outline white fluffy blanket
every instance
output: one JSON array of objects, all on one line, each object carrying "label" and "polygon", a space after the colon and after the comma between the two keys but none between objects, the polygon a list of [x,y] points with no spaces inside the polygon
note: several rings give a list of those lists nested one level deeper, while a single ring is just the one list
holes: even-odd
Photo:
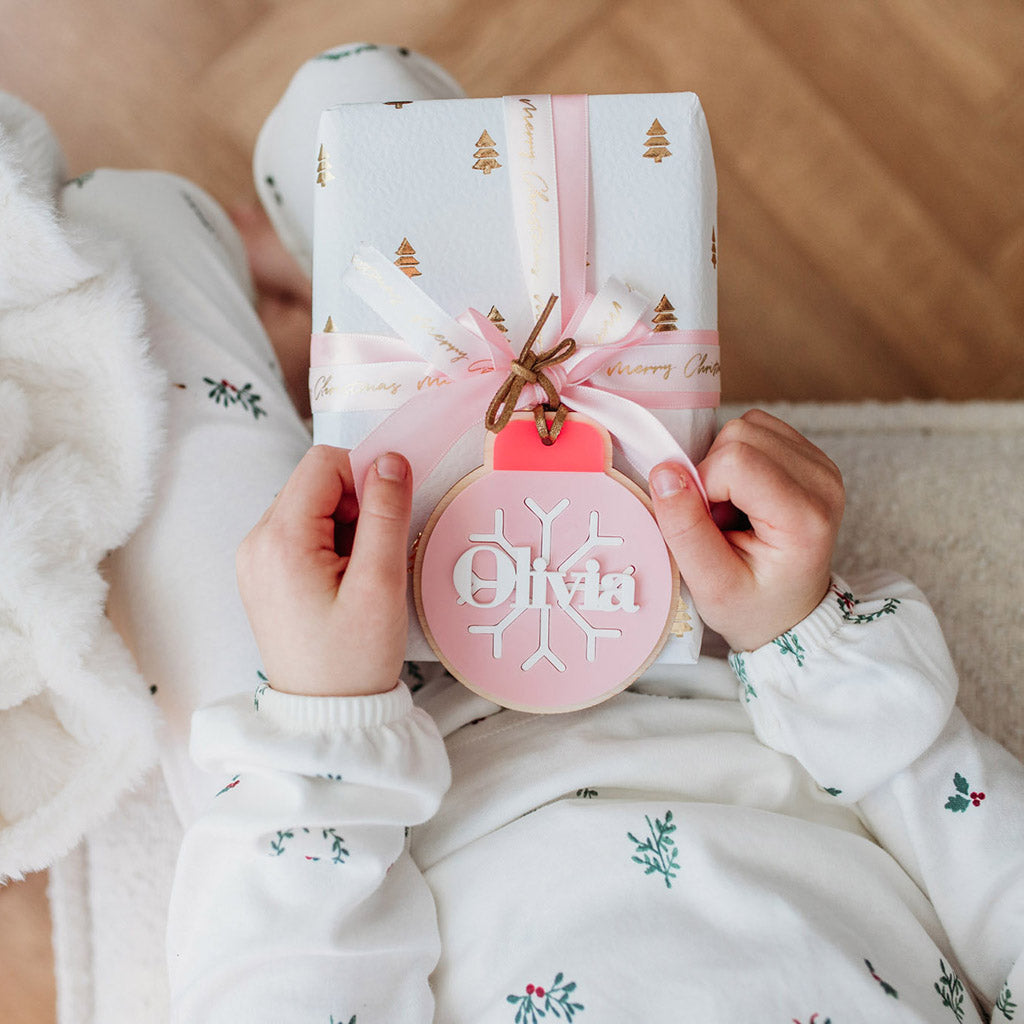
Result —
[{"label": "white fluffy blanket", "polygon": [[145,352],[143,311],[133,289],[133,278],[113,243],[69,232],[62,223],[56,201],[64,173],[63,158],[43,119],[18,101],[0,93],[0,880],[50,865],[102,819],[155,759],[155,716],[147,688],[104,615],[105,586],[99,567],[107,551],[123,544],[144,513],[159,436],[163,387]]}]

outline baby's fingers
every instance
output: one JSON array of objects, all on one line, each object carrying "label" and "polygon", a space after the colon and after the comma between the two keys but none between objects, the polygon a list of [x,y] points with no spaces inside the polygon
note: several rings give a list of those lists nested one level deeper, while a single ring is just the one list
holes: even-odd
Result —
[{"label": "baby's fingers", "polygon": [[650,479],[652,499],[659,527],[683,577],[698,607],[726,602],[737,589],[743,589],[749,581],[749,572],[709,513],[703,499],[689,475],[682,467],[671,463],[663,463],[653,470]]},{"label": "baby's fingers", "polygon": [[[755,475],[765,475],[786,487],[790,498],[796,499],[798,490],[814,505],[827,509],[829,519],[837,510],[840,516],[845,500],[841,474],[827,455],[786,423],[760,410],[751,410],[743,416],[725,423],[700,468],[706,483],[709,472],[714,471],[715,486],[729,486],[729,493],[712,495],[713,500],[730,500],[750,517],[752,510],[735,499],[741,491],[747,491],[747,502],[770,497]],[[735,480],[732,486],[725,481],[727,476]]]},{"label": "baby's fingers", "polygon": [[346,575],[347,583],[358,589],[364,599],[382,601],[403,600],[407,581],[407,547],[412,495],[412,480],[408,462],[400,455],[389,453],[379,457],[369,471],[364,485],[351,557]]},{"label": "baby's fingers", "polygon": [[780,458],[777,453],[739,439],[719,445],[701,464],[701,473],[712,501],[729,501],[747,516],[757,539],[775,547],[789,544],[834,538],[843,510],[843,488],[837,471],[834,476],[818,462],[795,458]]}]

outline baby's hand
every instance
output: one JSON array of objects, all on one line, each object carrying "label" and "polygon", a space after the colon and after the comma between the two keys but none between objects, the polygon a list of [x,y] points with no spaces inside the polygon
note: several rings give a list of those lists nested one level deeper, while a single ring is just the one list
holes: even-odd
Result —
[{"label": "baby's hand", "polygon": [[653,469],[650,480],[656,516],[702,619],[737,651],[753,650],[787,631],[814,610],[828,590],[831,558],[844,507],[844,490],[840,471],[821,451],[788,425],[758,409],[725,424],[698,469],[712,505],[729,502],[749,518],[750,529],[719,529],[685,470],[666,462]]},{"label": "baby's hand", "polygon": [[357,506],[348,451],[318,445],[309,450],[267,512],[241,544],[237,557],[239,588],[271,687],[284,692],[320,696],[351,696],[386,692],[396,686],[403,661],[407,630],[407,548],[411,498],[411,475],[405,458],[391,454],[381,456],[367,475],[361,507]]}]

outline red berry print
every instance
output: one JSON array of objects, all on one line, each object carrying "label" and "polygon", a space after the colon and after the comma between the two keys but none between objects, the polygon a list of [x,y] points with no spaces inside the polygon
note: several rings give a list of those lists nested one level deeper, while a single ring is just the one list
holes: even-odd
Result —
[{"label": "red berry print", "polygon": [[894,998],[898,999],[898,992],[894,987],[882,979],[875,970],[872,964],[869,960],[865,959],[864,962],[871,976],[881,987],[886,994]]},{"label": "red berry print", "polygon": [[956,792],[949,797],[945,805],[945,809],[955,812],[964,813],[970,806],[979,807],[986,797],[984,792],[971,790],[966,778],[957,772],[954,776],[954,787]]},{"label": "red berry print", "polygon": [[252,390],[253,386],[250,381],[240,388],[224,378],[217,380],[213,378],[203,377],[204,382],[211,387],[208,396],[218,405],[222,404],[227,407],[237,404],[254,416],[258,420],[261,415],[267,415],[267,411],[260,406],[261,396]]},{"label": "red berry print", "polygon": [[228,792],[240,784],[240,776],[237,775],[215,795],[218,797]]},{"label": "red berry print", "polygon": [[585,1009],[584,1005],[575,1001],[576,982],[566,981],[563,972],[558,972],[550,986],[546,988],[532,983],[525,986],[525,994],[511,994],[506,997],[508,1003],[516,1008],[512,1024],[541,1024],[542,1019],[550,1016],[570,1024],[574,1019],[575,1015]]}]

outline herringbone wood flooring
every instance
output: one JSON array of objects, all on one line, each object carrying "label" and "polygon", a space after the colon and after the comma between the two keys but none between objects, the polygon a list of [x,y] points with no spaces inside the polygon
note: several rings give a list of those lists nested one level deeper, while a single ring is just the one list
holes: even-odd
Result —
[{"label": "herringbone wood flooring", "polygon": [[[1015,0],[842,0],[556,0],[385,0],[359,5],[341,0],[91,0],[0,0],[0,87],[18,93],[46,113],[64,145],[73,175],[99,165],[161,168],[186,174],[227,203],[250,195],[249,154],[258,126],[300,61],[332,44],[359,39],[407,44],[441,61],[475,96],[515,91],[597,92],[695,89],[701,96],[710,122],[719,178],[720,325],[725,356],[724,388],[727,401],[1024,397],[1024,8]],[[0,892],[0,964],[12,965],[19,950],[45,959],[46,908],[38,880]],[[35,972],[2,973],[0,1018],[12,1024],[38,1024],[55,1019],[46,962]]]}]

